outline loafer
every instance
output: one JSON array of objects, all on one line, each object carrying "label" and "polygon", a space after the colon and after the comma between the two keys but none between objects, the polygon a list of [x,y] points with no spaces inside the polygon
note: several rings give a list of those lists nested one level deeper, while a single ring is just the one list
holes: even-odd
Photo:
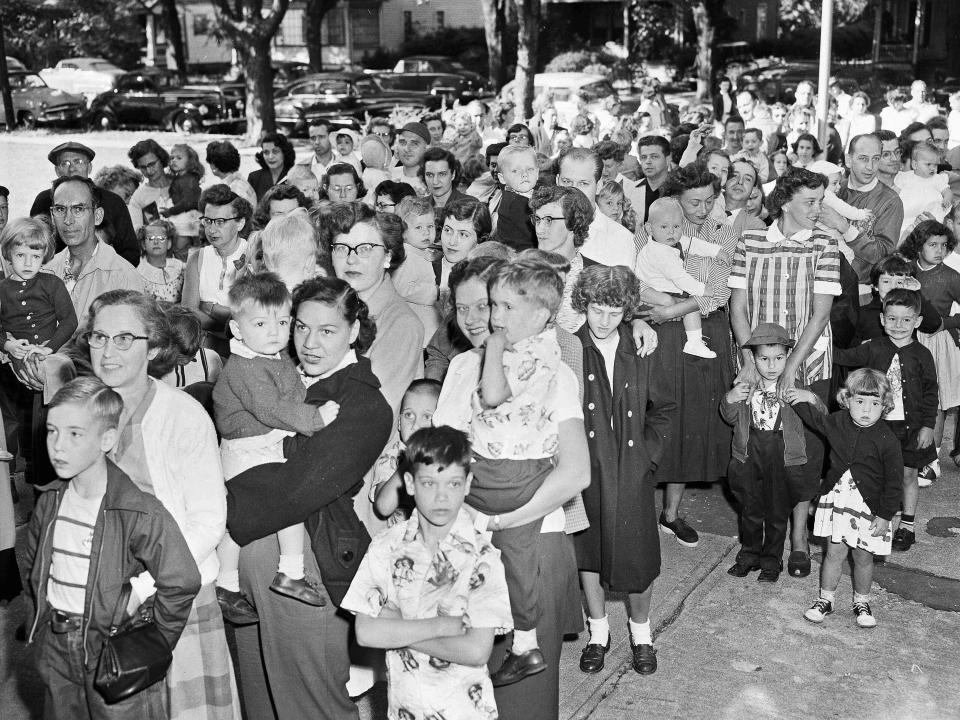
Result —
[{"label": "loafer", "polygon": [[223,618],[232,624],[240,626],[257,623],[259,618],[255,608],[241,592],[231,591],[221,587],[216,587],[216,594]]},{"label": "loafer", "polygon": [[674,535],[678,543],[686,547],[693,548],[697,547],[699,542],[699,537],[697,532],[682,518],[678,517],[673,521],[667,522],[662,512],[659,518],[659,526],[662,531],[670,535]]},{"label": "loafer", "polygon": [[270,586],[271,591],[296,599],[307,604],[319,607],[325,607],[330,601],[325,591],[317,584],[305,578],[301,579],[293,579],[281,572],[278,572]]},{"label": "loafer", "polygon": [[602,670],[604,666],[605,656],[610,648],[610,636],[604,646],[598,643],[589,643],[583,648],[579,664],[580,670],[585,673],[593,674]]},{"label": "loafer", "polygon": [[639,674],[644,675],[649,675],[655,673],[657,669],[657,664],[656,651],[652,644],[642,644],[636,645],[631,642],[631,646],[633,655],[632,664],[633,669]]},{"label": "loafer", "polygon": [[761,569],[758,578],[758,582],[765,583],[774,583],[778,581],[781,571],[778,569],[769,568],[767,569]]},{"label": "loafer", "polygon": [[501,667],[491,675],[491,681],[495,688],[516,683],[529,676],[542,672],[546,669],[546,663],[541,651],[536,648],[518,655],[508,651]]},{"label": "loafer", "polygon": [[792,551],[789,556],[788,561],[788,574],[795,577],[805,577],[809,575],[811,571],[811,560],[808,552],[800,551]]},{"label": "loafer", "polygon": [[738,561],[726,571],[728,575],[740,578],[746,577],[749,573],[760,569],[759,564],[745,564]]}]

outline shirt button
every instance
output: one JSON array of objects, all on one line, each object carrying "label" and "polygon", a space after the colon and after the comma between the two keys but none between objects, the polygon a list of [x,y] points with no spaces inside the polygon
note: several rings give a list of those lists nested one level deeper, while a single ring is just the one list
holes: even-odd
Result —
[{"label": "shirt button", "polygon": [[629,411],[628,409],[628,414],[627,412],[628,417],[632,417],[633,415],[632,411]]},{"label": "shirt button", "polygon": [[589,437],[592,438],[595,436],[595,432],[591,430],[589,433]]},{"label": "shirt button", "polygon": [[589,374],[588,376],[588,380],[592,382],[595,378],[594,374]]},{"label": "shirt button", "polygon": [[633,447],[634,445],[634,441],[632,440],[628,440],[628,445],[629,447]]},{"label": "shirt button", "polygon": [[23,301],[21,303],[22,306],[25,306],[27,302]]},{"label": "shirt button", "polygon": [[588,405],[588,409],[590,410],[594,410],[595,408],[595,404],[593,403],[589,403]]}]

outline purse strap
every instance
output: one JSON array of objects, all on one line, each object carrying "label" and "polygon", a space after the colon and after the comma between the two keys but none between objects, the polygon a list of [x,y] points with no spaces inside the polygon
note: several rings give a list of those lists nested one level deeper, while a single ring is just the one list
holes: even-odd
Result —
[{"label": "purse strap", "polygon": [[109,635],[114,635],[122,625],[126,612],[126,608],[129,602],[130,595],[132,594],[132,584],[128,581],[123,584],[115,607],[110,629]]}]

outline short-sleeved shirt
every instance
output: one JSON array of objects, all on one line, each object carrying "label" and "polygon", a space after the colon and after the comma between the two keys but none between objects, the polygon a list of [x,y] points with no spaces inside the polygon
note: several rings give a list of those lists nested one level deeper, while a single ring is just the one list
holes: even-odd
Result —
[{"label": "short-sleeved shirt", "polygon": [[[775,224],[764,230],[746,230],[738,243],[728,284],[731,289],[741,289],[747,291],[750,328],[755,328],[762,323],[777,323],[786,329],[793,339],[798,339],[812,316],[814,294],[841,295],[839,250],[837,240],[829,235],[804,230],[787,239]],[[832,361],[832,334],[829,322],[799,371],[801,381],[808,385],[831,377]]]},{"label": "short-sleeved shirt", "polygon": [[184,277],[183,272],[185,267],[183,262],[176,258],[167,258],[164,268],[154,267],[144,256],[137,267],[137,271],[144,279],[146,293],[158,300],[176,303],[180,301]]},{"label": "short-sleeved shirt", "polygon": [[551,328],[533,336],[520,340],[503,354],[503,369],[512,396],[496,407],[484,407],[478,390],[474,391],[471,401],[473,411],[470,434],[474,452],[485,458],[532,459],[551,457],[556,453],[558,441],[558,425],[546,403],[557,381],[557,372],[561,363],[560,350],[555,330]]},{"label": "short-sleeved shirt", "polygon": [[[383,607],[389,603],[397,607],[404,619],[424,619],[442,616],[468,615],[471,628],[492,628],[501,634],[512,629],[508,592],[499,550],[491,545],[489,533],[477,533],[468,514],[462,507],[453,525],[434,553],[423,543],[419,515],[415,510],[409,520],[386,529],[374,537],[340,607],[356,614],[378,617]],[[388,649],[386,656],[388,675],[388,717],[392,720],[435,718],[490,720],[497,717],[493,689],[486,666],[467,666],[449,662],[410,648]]]}]

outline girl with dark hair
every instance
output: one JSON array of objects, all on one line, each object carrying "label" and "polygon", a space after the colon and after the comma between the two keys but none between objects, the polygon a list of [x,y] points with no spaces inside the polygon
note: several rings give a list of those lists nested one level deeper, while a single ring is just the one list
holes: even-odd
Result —
[{"label": "girl with dark hair", "polygon": [[534,139],[531,131],[524,123],[515,123],[508,128],[506,135],[506,142],[510,145],[518,145],[530,147],[534,147]]},{"label": "girl with dark hair", "polygon": [[815,136],[809,133],[801,133],[791,145],[793,152],[792,167],[806,168],[819,158],[822,155],[823,151]]},{"label": "girl with dark hair", "polygon": [[161,217],[161,209],[171,205],[170,194],[171,178],[165,171],[169,162],[169,153],[152,138],[138,142],[130,148],[128,155],[134,167],[141,172],[146,182],[139,185],[130,198],[128,207],[135,232],[143,225]]},{"label": "girl with dark hair", "polygon": [[309,210],[311,206],[310,202],[299,188],[287,182],[283,182],[270,188],[259,202],[253,216],[254,229],[263,230],[271,219],[286,214],[299,207]]},{"label": "girl with dark hair", "polygon": [[273,132],[264,135],[260,143],[261,150],[254,156],[262,169],[251,172],[248,176],[247,180],[256,193],[258,202],[262,199],[269,188],[281,181],[295,164],[296,160],[295,150],[289,139],[283,133]]},{"label": "girl with dark hair", "polygon": [[[337,402],[342,407],[338,419],[323,431],[309,438],[297,436],[286,443],[286,462],[257,466],[234,477],[226,487],[230,533],[242,546],[240,565],[241,588],[256,607],[260,624],[236,628],[238,656],[246,713],[250,718],[306,717],[336,720],[358,717],[357,709],[347,692],[349,622],[337,613],[339,605],[369,544],[369,535],[353,508],[353,497],[359,494],[365,475],[386,445],[392,428],[392,414],[368,359],[363,355],[374,343],[377,330],[359,293],[339,278],[315,278],[300,284],[293,294],[293,346],[310,403]],[[278,550],[273,532],[305,520],[310,538],[304,558],[307,575],[320,581],[333,601],[322,608],[292,602],[268,590],[277,568]]]},{"label": "girl with dark hair", "polygon": [[448,277],[453,266],[466,258],[468,253],[479,244],[487,241],[492,231],[492,223],[488,207],[471,196],[452,201],[441,208],[438,220],[440,241],[442,253],[439,263],[435,263],[435,270],[441,293],[447,288]]}]

